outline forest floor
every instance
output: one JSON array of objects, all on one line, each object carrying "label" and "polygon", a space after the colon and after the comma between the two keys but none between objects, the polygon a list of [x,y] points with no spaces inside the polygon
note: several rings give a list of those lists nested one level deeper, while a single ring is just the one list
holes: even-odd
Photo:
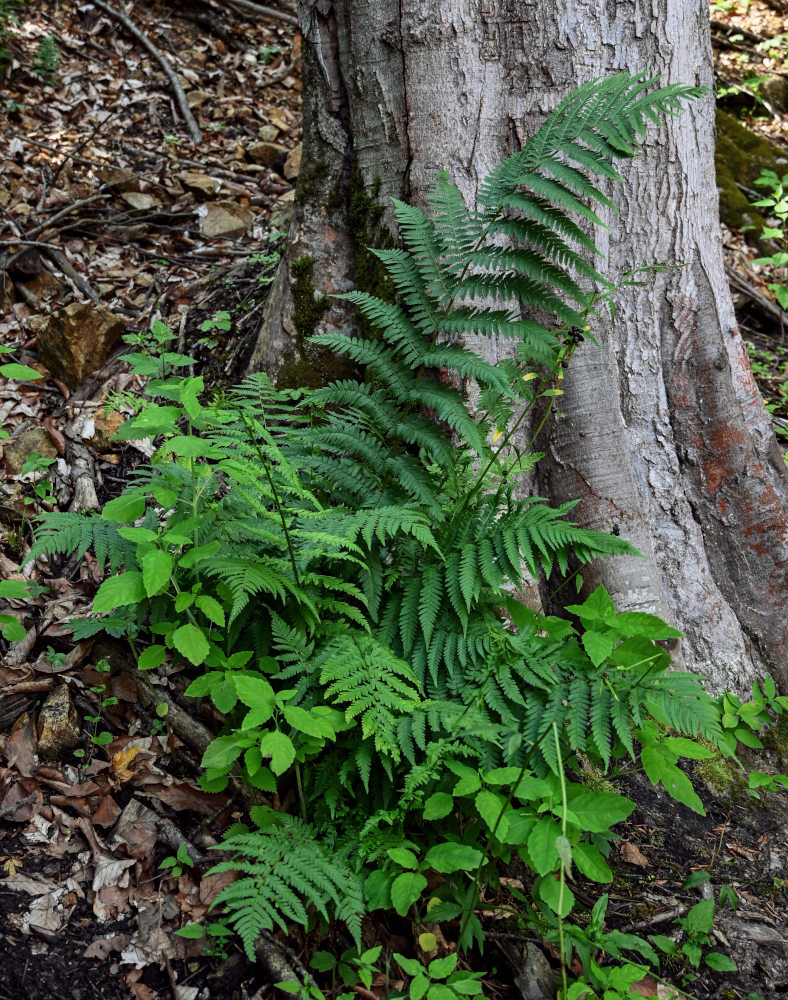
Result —
[{"label": "forest floor", "polygon": [[[49,588],[33,603],[3,602],[26,628],[26,640],[0,650],[0,999],[211,1000],[274,997],[269,975],[231,943],[225,955],[206,955],[203,944],[174,935],[179,926],[203,918],[223,883],[209,870],[221,831],[244,815],[242,802],[201,791],[196,782],[206,735],[217,720],[206,714],[190,727],[176,724],[184,686],[181,674],[141,679],[116,643],[72,640],[68,620],[88,615],[101,572],[92,556],[24,562],[31,543],[31,520],[43,510],[98,507],[119,494],[136,466],[151,455],[145,444],[109,440],[120,418],[104,415],[107,395],[142,391],[121,360],[119,336],[164,320],[178,335],[178,349],[194,356],[210,385],[233,384],[242,373],[292,206],[300,143],[300,44],[289,7],[270,20],[211,0],[134,3],[129,16],[177,72],[201,138],[196,143],[161,66],[117,20],[90,3],[29,1],[14,23],[0,21],[0,46],[8,55],[0,80],[0,345],[14,348],[13,360],[37,369],[45,378],[20,384],[0,381],[0,425],[10,433],[0,464],[0,579],[27,578]],[[754,799],[734,781],[722,793],[697,776],[708,814],[705,819],[662,797],[639,774],[622,777],[621,788],[639,803],[618,844],[608,923],[625,931],[668,934],[707,888],[681,888],[693,872],[707,871],[713,888],[733,887],[714,929],[715,949],[731,955],[740,971],[722,976],[707,969],[693,985],[686,957],[666,967],[664,978],[700,998],[788,995],[788,793]],[[759,40],[788,34],[788,16],[756,1],[712,4],[720,75],[753,91],[752,78],[783,70],[788,44],[759,51]],[[754,332],[761,385],[779,415],[788,397],[783,323],[758,308],[758,295],[774,303],[755,251],[740,233],[726,230],[726,253],[742,278],[737,301]],[[526,980],[535,967],[534,949],[499,906],[488,916],[488,952],[477,963],[488,971],[487,997],[539,998]],[[410,951],[409,924],[365,925],[365,942]],[[765,113],[755,99],[750,125],[788,148],[788,115]],[[38,349],[48,333],[70,359],[62,370]],[[89,358],[74,355],[74,336],[89,327],[95,333]],[[47,499],[36,492],[44,472],[30,453],[49,457]],[[317,942],[292,938],[286,946],[303,961]],[[757,768],[787,770],[775,744]],[[160,866],[185,843],[192,864]],[[664,984],[647,979],[642,995],[675,996]],[[600,887],[578,883],[574,895],[591,905]],[[360,997],[377,1000],[387,987],[382,975]],[[87,720],[110,697],[97,731]],[[67,322],[53,330],[51,316],[64,308]],[[105,656],[113,663],[110,675],[95,670]],[[172,708],[166,720],[156,713],[163,702]],[[112,742],[93,745],[98,730]]]}]

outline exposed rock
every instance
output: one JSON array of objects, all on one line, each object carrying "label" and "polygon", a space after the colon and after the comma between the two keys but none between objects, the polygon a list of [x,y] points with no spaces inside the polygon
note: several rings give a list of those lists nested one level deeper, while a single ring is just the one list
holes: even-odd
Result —
[{"label": "exposed rock", "polygon": [[115,410],[106,415],[103,408],[99,408],[93,418],[93,435],[89,440],[92,447],[99,453],[110,451],[117,447],[117,443],[111,440],[116,431],[125,422],[126,417]]},{"label": "exposed rock", "polygon": [[215,96],[208,92],[200,90],[194,90],[187,93],[187,103],[191,109],[198,108],[211,99]]},{"label": "exposed rock", "polygon": [[269,221],[271,231],[288,231],[293,214],[294,206],[295,190],[291,189],[279,198],[274,203],[271,209]]},{"label": "exposed rock", "polygon": [[783,113],[788,112],[788,78],[781,75],[773,75],[761,81],[759,89],[760,93],[772,106],[777,111]]},{"label": "exposed rock", "polygon": [[753,189],[754,183],[763,168],[767,168],[780,173],[784,172],[779,162],[782,151],[762,137],[749,131],[734,116],[716,109],[717,137],[715,160],[717,185],[720,195],[720,218],[728,227],[736,229],[749,225],[755,227],[745,235],[755,243],[758,239],[765,221],[761,209],[753,207],[745,193],[741,191],[737,184]]},{"label": "exposed rock", "polygon": [[230,201],[223,201],[202,204],[197,213],[200,217],[200,232],[207,237],[220,237],[233,238],[242,236],[251,226],[253,217],[250,208]]},{"label": "exposed rock", "polygon": [[160,202],[156,198],[149,194],[135,191],[126,192],[121,195],[122,200],[135,209],[140,210],[150,210],[160,207]]},{"label": "exposed rock", "polygon": [[176,175],[186,190],[203,198],[211,198],[221,189],[221,180],[209,176],[205,174],[194,172],[184,172]]},{"label": "exposed rock", "polygon": [[260,141],[250,143],[245,148],[246,155],[255,163],[271,168],[283,165],[288,155],[289,151],[287,147],[272,142]]},{"label": "exposed rock", "polygon": [[3,462],[9,476],[19,475],[26,459],[32,452],[37,451],[44,457],[53,458],[57,456],[58,452],[48,432],[42,427],[37,427],[24,432],[17,437],[3,444]]},{"label": "exposed rock", "polygon": [[276,125],[267,124],[260,127],[258,131],[258,138],[265,142],[273,142],[277,137],[280,131]]},{"label": "exposed rock", "polygon": [[73,303],[50,315],[38,332],[37,339],[39,357],[53,375],[63,381],[70,389],[77,389],[88,374],[101,366],[117,343],[125,328],[124,323],[103,304],[83,303]]},{"label": "exposed rock", "polygon": [[40,755],[51,758],[64,750],[72,749],[79,742],[80,732],[78,715],[72,703],[68,687],[62,683],[50,693],[45,700],[40,712],[38,724],[38,747]]},{"label": "exposed rock", "polygon": [[284,169],[284,175],[287,180],[294,180],[299,175],[302,153],[302,144],[300,143],[292,149],[285,160]]},{"label": "exposed rock", "polygon": [[139,191],[140,181],[136,174],[132,171],[126,169],[110,166],[105,166],[96,168],[96,174],[101,182],[107,184],[112,184],[115,190],[123,192]]}]

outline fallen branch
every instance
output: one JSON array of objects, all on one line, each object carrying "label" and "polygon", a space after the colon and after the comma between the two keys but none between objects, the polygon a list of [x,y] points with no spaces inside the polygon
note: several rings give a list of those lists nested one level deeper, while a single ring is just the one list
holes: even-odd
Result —
[{"label": "fallen branch", "polygon": [[773,303],[750,284],[735,268],[726,264],[725,269],[730,285],[747,298],[758,310],[761,314],[781,324],[784,322],[784,311],[778,306]]},{"label": "fallen branch", "polygon": [[78,209],[102,199],[109,197],[109,195],[103,193],[90,196],[76,201],[64,207],[49,219],[32,229],[27,234],[29,238],[33,239],[52,226],[61,219]]},{"label": "fallen branch", "polygon": [[19,238],[0,241],[0,246],[5,247],[21,246],[35,248],[48,257],[56,267],[81,293],[95,302],[99,302],[99,297],[86,280],[80,276],[61,249],[49,243]]},{"label": "fallen branch", "polygon": [[297,16],[291,13],[281,11],[256,3],[251,0],[224,0],[228,5],[234,8],[256,14],[260,17],[276,20],[298,27],[299,23]]},{"label": "fallen branch", "polygon": [[173,90],[180,110],[195,145],[199,145],[202,140],[202,134],[198,125],[192,114],[183,88],[177,76],[169,62],[159,51],[145,34],[123,13],[115,9],[102,0],[90,0],[94,5],[119,22],[149,53],[159,64],[168,79]]}]

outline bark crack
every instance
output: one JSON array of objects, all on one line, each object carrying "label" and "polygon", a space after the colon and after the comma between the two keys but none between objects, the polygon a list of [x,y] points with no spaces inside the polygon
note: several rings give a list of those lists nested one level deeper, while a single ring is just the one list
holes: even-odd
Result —
[{"label": "bark crack", "polygon": [[405,41],[403,29],[403,0],[399,0],[398,11],[399,38],[402,69],[403,102],[405,115],[404,128],[406,159],[403,175],[403,192],[405,201],[410,202],[412,197],[411,172],[413,157],[410,129],[410,101],[408,95],[408,76]]}]

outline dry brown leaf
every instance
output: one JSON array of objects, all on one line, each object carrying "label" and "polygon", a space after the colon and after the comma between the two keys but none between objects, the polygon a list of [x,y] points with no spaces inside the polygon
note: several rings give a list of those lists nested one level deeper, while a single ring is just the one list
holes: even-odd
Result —
[{"label": "dry brown leaf", "polygon": [[627,841],[622,841],[619,850],[621,859],[627,863],[645,868],[652,865],[635,844]]},{"label": "dry brown leaf", "polygon": [[131,780],[135,774],[128,766],[144,748],[137,746],[129,746],[124,749],[117,751],[112,757],[111,761],[115,777],[122,783]]}]

